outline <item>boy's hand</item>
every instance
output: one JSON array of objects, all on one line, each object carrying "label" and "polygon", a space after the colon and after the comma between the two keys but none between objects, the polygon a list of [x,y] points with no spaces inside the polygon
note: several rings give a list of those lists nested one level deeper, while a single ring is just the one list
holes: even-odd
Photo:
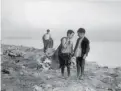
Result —
[{"label": "boy's hand", "polygon": [[74,52],[72,52],[71,54],[72,58],[74,56]]},{"label": "boy's hand", "polygon": [[86,53],[83,57],[83,59],[86,59]]},{"label": "boy's hand", "polygon": [[74,56],[71,58],[75,60],[77,58]]}]

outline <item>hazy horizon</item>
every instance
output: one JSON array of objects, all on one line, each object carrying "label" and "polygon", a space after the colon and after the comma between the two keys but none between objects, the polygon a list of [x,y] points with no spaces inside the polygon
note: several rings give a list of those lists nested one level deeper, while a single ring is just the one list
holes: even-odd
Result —
[{"label": "hazy horizon", "polygon": [[88,37],[93,41],[121,41],[121,25],[120,27],[121,21],[121,2],[117,1],[110,0],[106,1],[98,0],[73,0],[69,1],[67,0],[63,1],[59,0],[58,1],[52,0],[2,0],[2,15],[1,20],[2,40],[7,39],[13,38],[18,39],[30,38],[31,39],[40,39],[47,29],[50,29],[52,34],[53,38],[61,38],[61,37],[66,35],[66,31],[69,29],[73,29],[76,32],[78,28],[82,27],[86,29],[87,32],[86,35]]}]

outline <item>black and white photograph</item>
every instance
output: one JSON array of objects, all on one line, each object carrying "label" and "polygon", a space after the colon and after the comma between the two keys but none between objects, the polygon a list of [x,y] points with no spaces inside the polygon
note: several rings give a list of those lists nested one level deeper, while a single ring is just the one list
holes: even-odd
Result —
[{"label": "black and white photograph", "polygon": [[121,0],[1,0],[1,34],[0,42],[1,44],[0,48],[1,66],[1,91],[121,91]]}]

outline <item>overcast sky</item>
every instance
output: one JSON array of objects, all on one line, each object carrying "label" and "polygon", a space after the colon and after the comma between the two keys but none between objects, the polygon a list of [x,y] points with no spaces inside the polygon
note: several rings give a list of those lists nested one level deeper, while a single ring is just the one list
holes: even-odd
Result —
[{"label": "overcast sky", "polygon": [[67,29],[72,29],[76,32],[79,27],[81,27],[85,28],[87,32],[87,36],[92,40],[104,40],[117,41],[121,41],[121,2],[118,0],[110,0],[106,1],[102,0],[2,0],[2,26],[2,39],[12,37],[31,37],[36,39],[40,37],[44,32],[45,34],[45,30],[49,28],[51,30],[53,37],[63,36],[64,33],[66,33]]}]

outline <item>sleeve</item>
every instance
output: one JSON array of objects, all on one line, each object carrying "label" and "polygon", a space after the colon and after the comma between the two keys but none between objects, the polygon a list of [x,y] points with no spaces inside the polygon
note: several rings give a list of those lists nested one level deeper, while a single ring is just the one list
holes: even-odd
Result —
[{"label": "sleeve", "polygon": [[72,57],[74,54],[73,44],[72,42],[71,53]]},{"label": "sleeve", "polygon": [[62,47],[66,48],[67,46],[66,38],[63,38],[61,42],[62,46]]},{"label": "sleeve", "polygon": [[74,54],[75,52],[77,47],[78,41],[80,39],[77,39],[74,49]]},{"label": "sleeve", "polygon": [[91,41],[87,40],[86,47],[86,53],[87,57],[90,50],[90,42]]}]

